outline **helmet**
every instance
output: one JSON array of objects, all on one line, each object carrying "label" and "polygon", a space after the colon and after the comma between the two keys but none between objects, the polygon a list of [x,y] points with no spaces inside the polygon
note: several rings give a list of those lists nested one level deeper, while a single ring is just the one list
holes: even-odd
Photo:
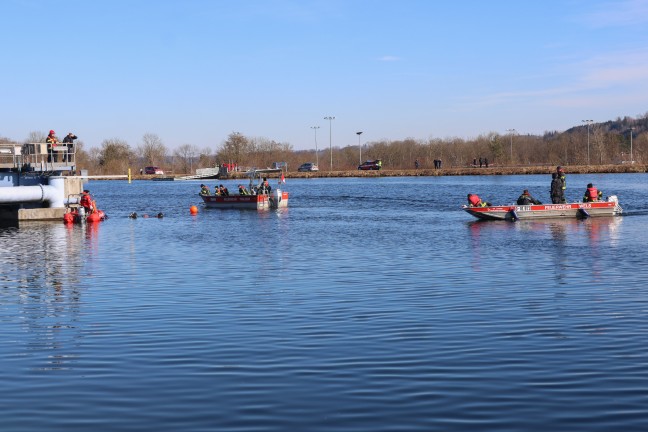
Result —
[{"label": "helmet", "polygon": [[54,130],[50,130],[49,133],[51,135],[55,134],[55,131]]}]

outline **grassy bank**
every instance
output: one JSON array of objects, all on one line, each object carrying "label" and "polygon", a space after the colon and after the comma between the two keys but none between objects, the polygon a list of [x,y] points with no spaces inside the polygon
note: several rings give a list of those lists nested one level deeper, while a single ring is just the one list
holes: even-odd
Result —
[{"label": "grassy bank", "polygon": [[[360,171],[356,170],[344,171],[328,171],[324,170],[317,172],[287,172],[284,177],[289,178],[367,177],[395,177],[418,176],[454,176],[477,175],[516,175],[539,174],[549,174],[555,171],[556,166],[508,166],[504,167],[475,168],[471,167],[456,168],[396,170],[383,169],[378,171]],[[606,173],[648,173],[648,166],[643,164],[635,164],[633,165],[624,165],[564,166],[565,172],[569,174]],[[179,175],[156,176],[148,175],[134,175],[133,180],[149,180],[156,177],[182,177]],[[229,179],[246,179],[245,173],[230,173]]]}]

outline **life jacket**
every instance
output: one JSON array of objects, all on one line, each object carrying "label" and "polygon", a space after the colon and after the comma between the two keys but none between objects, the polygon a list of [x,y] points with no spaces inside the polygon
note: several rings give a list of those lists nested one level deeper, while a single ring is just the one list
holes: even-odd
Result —
[{"label": "life jacket", "polygon": [[81,197],[80,201],[80,205],[85,208],[90,209],[92,208],[92,201],[89,194],[83,194]]},{"label": "life jacket", "polygon": [[474,194],[469,197],[469,201],[470,205],[475,206],[473,207],[483,206],[481,202],[481,200],[478,195]]},{"label": "life jacket", "polygon": [[599,197],[597,188],[593,187],[589,188],[587,188],[586,192],[586,196],[588,201],[597,201]]}]

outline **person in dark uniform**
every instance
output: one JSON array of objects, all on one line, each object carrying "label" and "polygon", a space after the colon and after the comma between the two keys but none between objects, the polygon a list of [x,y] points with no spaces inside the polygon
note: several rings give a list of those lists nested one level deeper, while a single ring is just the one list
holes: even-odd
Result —
[{"label": "person in dark uniform", "polygon": [[63,142],[67,147],[67,151],[65,155],[63,157],[63,161],[71,161],[71,155],[74,154],[74,140],[78,139],[78,137],[74,134],[70,132],[64,137]]},{"label": "person in dark uniform", "polygon": [[528,205],[535,204],[537,205],[542,204],[541,202],[530,195],[529,191],[525,189],[518,199],[517,200],[517,205]]},{"label": "person in dark uniform", "polygon": [[566,203],[565,197],[566,183],[566,177],[564,171],[564,170],[561,166],[557,166],[557,174],[558,178],[560,181],[560,188],[561,192],[560,197],[560,203]]},{"label": "person in dark uniform", "polygon": [[564,196],[562,188],[562,183],[558,176],[558,173],[552,173],[552,179],[551,183],[550,192],[551,199],[553,204],[559,204],[564,202]]}]

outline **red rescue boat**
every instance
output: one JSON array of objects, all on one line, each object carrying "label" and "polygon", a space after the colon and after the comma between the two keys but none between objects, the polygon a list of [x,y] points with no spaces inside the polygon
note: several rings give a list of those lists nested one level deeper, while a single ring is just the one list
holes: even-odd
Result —
[{"label": "red rescue boat", "polygon": [[617,196],[612,195],[605,201],[600,201],[581,203],[549,204],[529,205],[506,205],[479,207],[469,206],[465,205],[462,207],[466,212],[479,219],[490,220],[506,220],[510,221],[536,219],[561,218],[582,218],[604,216],[617,216],[622,214],[622,208],[619,204]]},{"label": "red rescue boat", "polygon": [[[282,169],[257,169],[252,170],[247,173],[250,179],[248,195],[235,194],[225,195],[213,195],[205,193],[198,194],[203,200],[206,207],[210,208],[231,209],[243,209],[262,210],[283,208],[288,206],[289,193],[278,188],[274,188],[267,192],[263,186],[263,182],[264,175],[274,173],[281,173]],[[283,180],[283,173],[281,180]],[[257,181],[256,185],[253,183]]]}]

